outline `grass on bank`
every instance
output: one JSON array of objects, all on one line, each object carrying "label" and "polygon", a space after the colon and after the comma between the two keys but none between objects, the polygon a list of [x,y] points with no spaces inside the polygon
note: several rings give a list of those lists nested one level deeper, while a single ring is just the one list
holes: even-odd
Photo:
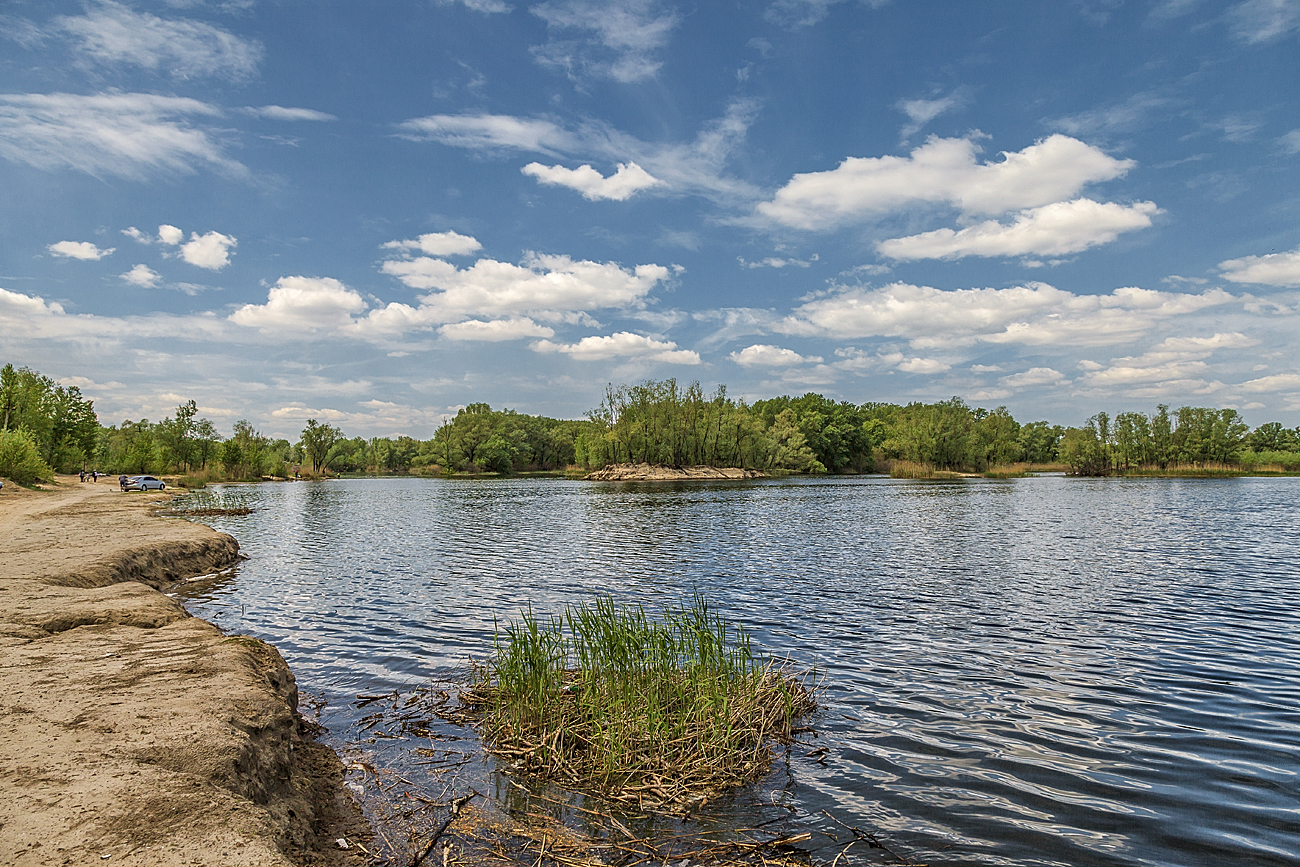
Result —
[{"label": "grass on bank", "polygon": [[668,812],[702,802],[718,793],[763,777],[773,760],[773,745],[791,742],[795,720],[815,710],[815,699],[804,678],[754,652],[747,632],[728,625],[697,593],[688,604],[666,608],[659,620],[650,620],[640,606],[619,607],[608,596],[543,620],[529,612],[497,634],[494,659],[476,669],[476,681],[460,698],[478,717],[486,749],[524,773],[573,789]]}]

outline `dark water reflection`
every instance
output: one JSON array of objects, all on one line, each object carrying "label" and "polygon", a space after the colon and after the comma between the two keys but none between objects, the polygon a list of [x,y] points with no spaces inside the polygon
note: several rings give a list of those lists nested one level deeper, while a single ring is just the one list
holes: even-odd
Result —
[{"label": "dark water reflection", "polygon": [[1299,479],[1191,480],[1040,479],[923,483],[864,478],[716,484],[603,485],[560,481],[353,480],[239,488],[255,513],[208,522],[235,535],[251,558],[234,577],[187,600],[194,613],[277,644],[305,690],[327,696],[326,725],[340,734],[357,720],[351,698],[442,677],[489,648],[494,615],[511,616],[527,605],[544,614],[604,592],[654,608],[699,588],[772,651],[826,672],[822,743],[832,749],[825,765],[795,758],[783,796],[806,817],[825,809],[858,826],[880,832],[915,860],[946,864],[1175,865],[1300,864],[1300,546]]}]

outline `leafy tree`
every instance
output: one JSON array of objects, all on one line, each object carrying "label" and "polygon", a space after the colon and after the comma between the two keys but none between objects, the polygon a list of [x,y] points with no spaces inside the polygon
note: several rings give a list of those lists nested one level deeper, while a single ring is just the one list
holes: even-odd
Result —
[{"label": "leafy tree", "polygon": [[342,432],[338,429],[327,424],[318,423],[316,419],[309,419],[302,432],[300,442],[305,454],[312,464],[313,473],[318,474],[324,466],[330,450],[342,436]]}]

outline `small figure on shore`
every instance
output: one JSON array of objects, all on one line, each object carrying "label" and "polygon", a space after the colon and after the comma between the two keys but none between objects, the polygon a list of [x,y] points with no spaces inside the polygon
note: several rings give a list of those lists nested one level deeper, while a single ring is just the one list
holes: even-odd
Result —
[{"label": "small figure on shore", "polygon": [[79,479],[81,483],[84,483],[85,481],[86,474],[84,470],[79,473]]},{"label": "small figure on shore", "polygon": [[119,484],[122,491],[125,492],[127,484],[127,477],[124,473],[119,476]]},{"label": "small figure on shore", "polygon": [[97,483],[100,474],[96,471],[92,470],[91,475],[92,479],[92,483]]}]

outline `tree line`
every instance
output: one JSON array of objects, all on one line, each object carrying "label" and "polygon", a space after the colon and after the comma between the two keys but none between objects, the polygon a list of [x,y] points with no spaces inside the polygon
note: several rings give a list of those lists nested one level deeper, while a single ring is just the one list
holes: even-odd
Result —
[{"label": "tree line", "polygon": [[981,472],[1016,464],[1060,465],[1077,474],[1101,475],[1138,468],[1186,464],[1254,467],[1265,464],[1300,470],[1300,431],[1271,421],[1251,431],[1235,410],[1160,405],[1154,413],[1095,414],[1081,427],[1067,428],[1044,421],[1019,422],[1004,408],[971,407],[958,397],[929,404],[850,403],[811,393],[748,402],[730,397],[724,384],[707,394],[698,381],[683,385],[672,379],[608,386],[600,404],[579,420],[553,419],[475,403],[461,409],[425,441],[406,436],[349,438],[338,427],[310,418],[295,442],[263,435],[247,420],[238,420],[227,437],[188,400],[162,420],[139,419],[103,426],[76,385],[62,386],[36,372],[9,364],[0,369],[0,476],[29,484],[58,472],[174,473],[212,479],[247,480],[294,475],[561,471],[573,467],[595,469],[614,463],[732,466],[806,473],[855,473],[886,470],[893,462],[906,461],[940,471]]}]

